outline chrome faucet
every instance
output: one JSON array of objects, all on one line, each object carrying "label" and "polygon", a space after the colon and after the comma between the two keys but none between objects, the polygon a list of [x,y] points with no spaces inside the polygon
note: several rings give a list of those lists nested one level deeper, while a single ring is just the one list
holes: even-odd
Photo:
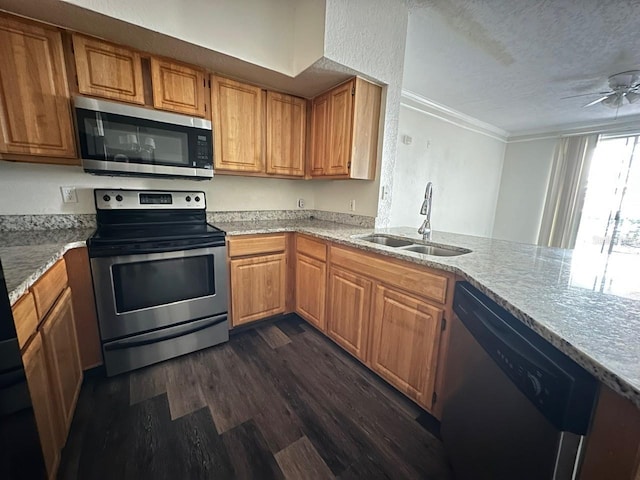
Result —
[{"label": "chrome faucet", "polygon": [[432,182],[428,182],[426,186],[424,201],[423,202],[420,210],[420,214],[426,216],[424,221],[418,230],[418,233],[423,235],[423,239],[427,240],[431,238],[431,222],[430,224],[433,198],[433,186]]}]

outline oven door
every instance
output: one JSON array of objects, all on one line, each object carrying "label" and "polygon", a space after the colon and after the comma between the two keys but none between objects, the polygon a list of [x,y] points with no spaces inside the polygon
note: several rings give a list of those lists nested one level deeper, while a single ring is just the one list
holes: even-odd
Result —
[{"label": "oven door", "polygon": [[102,340],[107,341],[217,315],[227,312],[227,283],[226,246],[180,251],[92,258],[91,264],[97,309]]}]

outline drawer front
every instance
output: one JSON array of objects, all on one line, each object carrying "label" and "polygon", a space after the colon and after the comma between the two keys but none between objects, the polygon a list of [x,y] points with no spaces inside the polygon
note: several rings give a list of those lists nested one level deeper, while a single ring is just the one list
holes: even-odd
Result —
[{"label": "drawer front", "polygon": [[274,235],[269,235],[228,237],[228,252],[230,257],[235,257],[271,253],[275,253],[285,251],[286,245],[286,239],[285,234],[278,234]]},{"label": "drawer front", "polygon": [[296,247],[297,251],[311,257],[322,261],[326,261],[327,253],[327,249],[326,245],[320,242],[301,235],[296,236]]},{"label": "drawer front", "polygon": [[38,316],[33,295],[29,292],[21,297],[12,308],[15,326],[19,343],[19,347],[22,349],[29,339],[36,331],[38,323]]},{"label": "drawer front", "polygon": [[58,297],[67,286],[68,280],[66,266],[64,259],[61,259],[46,272],[42,276],[33,286],[32,290],[39,319],[42,319],[53,305]]},{"label": "drawer front", "polygon": [[426,269],[428,267],[416,268],[394,260],[377,255],[364,254],[353,250],[336,247],[331,247],[331,263],[336,265],[373,278],[381,282],[418,295],[422,298],[444,304],[447,300],[448,277],[440,275]]}]

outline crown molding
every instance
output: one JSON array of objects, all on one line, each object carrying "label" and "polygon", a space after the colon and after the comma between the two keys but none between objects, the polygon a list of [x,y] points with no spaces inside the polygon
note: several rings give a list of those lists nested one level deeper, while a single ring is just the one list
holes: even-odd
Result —
[{"label": "crown molding", "polygon": [[482,121],[478,119],[426,98],[414,92],[403,89],[401,93],[401,105],[416,111],[429,115],[467,130],[484,135],[499,141],[507,143],[509,136],[509,132],[493,125]]},{"label": "crown molding", "polygon": [[640,115],[634,115],[615,120],[592,122],[579,122],[540,129],[520,132],[508,138],[508,143],[514,143],[531,141],[580,135],[597,134],[612,134],[635,133],[640,132]]}]

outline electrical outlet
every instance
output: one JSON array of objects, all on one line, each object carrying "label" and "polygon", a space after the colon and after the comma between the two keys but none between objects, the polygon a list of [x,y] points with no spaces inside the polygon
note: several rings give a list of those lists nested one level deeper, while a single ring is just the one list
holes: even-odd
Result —
[{"label": "electrical outlet", "polygon": [[305,205],[305,202],[303,198],[299,198],[297,201],[297,204],[298,208],[303,209],[304,209]]},{"label": "electrical outlet", "polygon": [[349,207],[350,211],[355,212],[356,210],[356,200],[354,199],[353,198],[350,202]]},{"label": "electrical outlet", "polygon": [[67,187],[62,186],[60,187],[62,198],[64,203],[78,203],[76,188],[67,186]]}]

